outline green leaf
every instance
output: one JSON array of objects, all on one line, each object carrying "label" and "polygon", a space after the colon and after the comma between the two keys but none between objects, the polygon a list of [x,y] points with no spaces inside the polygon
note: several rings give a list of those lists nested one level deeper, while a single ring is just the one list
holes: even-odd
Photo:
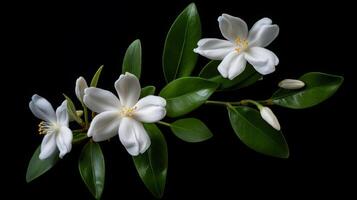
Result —
[{"label": "green leaf", "polygon": [[174,122],[170,125],[170,127],[173,133],[179,138],[187,142],[201,142],[206,140],[212,137],[213,135],[206,125],[201,121],[195,118],[184,118],[186,119],[181,119]]},{"label": "green leaf", "polygon": [[150,95],[153,95],[155,92],[156,88],[153,86],[147,86],[141,89],[141,93],[140,98]]},{"label": "green leaf", "polygon": [[123,61],[122,70],[122,74],[125,74],[125,72],[129,72],[140,78],[141,72],[142,52],[141,43],[139,39],[136,40],[130,44],[125,54]]},{"label": "green leaf", "polygon": [[220,61],[210,61],[201,71],[199,75],[201,77],[220,84],[219,90],[231,90],[238,89],[249,86],[257,81],[263,77],[259,74],[251,65],[247,63],[245,70],[242,73],[232,80],[230,80],[227,78],[223,78],[217,69],[218,65],[222,62]]},{"label": "green leaf", "polygon": [[133,157],[133,160],[139,175],[145,185],[152,194],[157,198],[161,198],[163,195],[165,187],[166,179],[168,164],[168,158],[167,145],[165,139],[160,130],[155,124],[144,124],[144,126],[151,139],[151,144],[149,149],[143,154]]},{"label": "green leaf", "polygon": [[334,94],[339,88],[343,82],[344,78],[342,76],[338,76],[334,75],[317,72],[311,72],[303,75],[298,79],[305,83],[305,87],[299,90],[294,90],[280,89],[273,94],[272,98],[272,102],[277,105],[284,107],[296,109],[302,109],[314,106],[324,101]]},{"label": "green leaf", "polygon": [[83,122],[81,118],[77,115],[75,106],[73,102],[67,95],[63,94],[67,101],[67,111],[70,118],[74,120],[79,124],[82,124]]},{"label": "green leaf", "polygon": [[252,108],[239,106],[240,107],[227,107],[231,124],[235,132],[242,142],[252,149],[260,153],[265,154],[271,156],[282,158],[289,158],[289,149],[285,139],[281,131],[278,131],[272,127],[262,119],[259,112]]},{"label": "green leaf", "polygon": [[58,162],[59,158],[58,154],[57,152],[53,153],[50,157],[44,160],[40,160],[39,157],[41,147],[39,146],[34,153],[29,163],[27,170],[26,176],[26,180],[28,183],[37,178],[49,170]]},{"label": "green leaf", "polygon": [[100,199],[102,193],[104,188],[105,174],[105,164],[103,155],[99,144],[92,141],[89,141],[84,147],[80,155],[78,165],[81,177],[85,184],[92,194],[96,199]]},{"label": "green leaf", "polygon": [[192,51],[196,46],[198,41],[201,37],[201,27],[200,18],[197,11],[195,4],[191,3],[176,19],[169,31],[167,35],[164,47],[163,56],[163,69],[166,82],[169,82],[178,78],[191,75],[197,61],[197,54]]},{"label": "green leaf", "polygon": [[99,67],[97,71],[94,75],[91,81],[90,86],[91,87],[96,87],[101,73],[104,66],[105,65],[103,65]]},{"label": "green leaf", "polygon": [[79,143],[87,139],[88,139],[87,133],[73,133],[73,138],[72,142],[73,144],[75,143]]},{"label": "green leaf", "polygon": [[160,95],[161,96],[166,99],[167,103],[166,108],[167,112],[167,116],[172,117],[176,117],[181,116],[190,112],[197,108],[205,102],[213,93],[217,89],[218,85],[217,83],[204,79],[197,77],[184,77],[178,79],[171,82],[167,85],[161,90]]}]

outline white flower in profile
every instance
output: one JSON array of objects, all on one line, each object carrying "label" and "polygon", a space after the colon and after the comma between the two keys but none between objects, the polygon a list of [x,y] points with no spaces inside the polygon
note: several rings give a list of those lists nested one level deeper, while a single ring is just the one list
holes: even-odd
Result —
[{"label": "white flower in profile", "polygon": [[305,83],[303,81],[294,79],[285,79],[281,81],[280,81],[278,85],[280,87],[286,89],[291,89],[291,90],[303,88],[305,85]]},{"label": "white flower in profile", "polygon": [[106,140],[118,134],[121,142],[129,153],[134,156],[144,153],[149,147],[151,143],[150,139],[142,123],[152,123],[161,120],[166,114],[166,100],[158,96],[149,95],[139,100],[141,88],[138,78],[134,75],[130,73],[126,73],[125,75],[121,75],[114,85],[119,96],[119,100],[113,93],[109,91],[92,87],[85,89],[84,102],[89,109],[100,114],[95,116],[88,131],[88,137],[92,137],[93,140],[97,142]]},{"label": "white flower in profile", "polygon": [[76,80],[75,91],[75,93],[79,101],[83,102],[84,92],[85,89],[89,87],[88,86],[86,81],[82,76],[80,77]]},{"label": "white flower in profile", "polygon": [[259,108],[260,110],[261,117],[269,124],[274,128],[279,131],[281,128],[280,124],[277,118],[270,108],[268,107],[261,106],[263,107]]},{"label": "white flower in profile", "polygon": [[226,40],[209,38],[199,40],[198,47],[194,49],[194,52],[213,60],[223,60],[218,67],[220,74],[225,78],[233,79],[243,72],[246,66],[246,62],[250,63],[255,69],[258,72],[263,75],[271,73],[275,71],[275,66],[279,64],[279,60],[273,52],[265,48],[267,46],[276,38],[279,32],[279,28],[276,24],[272,24],[272,20],[268,18],[264,18],[256,22],[250,30],[249,33],[247,25],[242,19],[225,14],[223,14],[218,19],[220,29],[223,36]]},{"label": "white flower in profile", "polygon": [[32,99],[29,104],[30,109],[35,116],[43,121],[39,125],[39,133],[45,135],[41,144],[41,149],[39,157],[41,160],[45,159],[49,157],[58,150],[60,151],[59,156],[61,159],[66,154],[71,151],[72,145],[72,137],[73,139],[72,131],[68,127],[68,123],[69,119],[67,111],[67,101],[65,100],[55,111],[50,103],[44,98],[36,94],[32,96]]}]

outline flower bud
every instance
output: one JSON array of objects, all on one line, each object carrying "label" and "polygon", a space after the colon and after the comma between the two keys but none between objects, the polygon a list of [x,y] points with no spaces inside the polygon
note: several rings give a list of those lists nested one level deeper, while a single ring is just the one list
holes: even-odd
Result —
[{"label": "flower bud", "polygon": [[305,83],[302,81],[294,79],[285,79],[280,82],[279,82],[278,86],[285,89],[299,89],[305,86]]},{"label": "flower bud", "polygon": [[83,77],[79,77],[76,81],[75,92],[78,99],[82,102],[83,102],[84,90],[89,87],[88,86],[86,81]]},{"label": "flower bud", "polygon": [[274,128],[279,131],[281,128],[279,122],[277,118],[269,107],[261,107],[260,110],[261,117],[269,124]]}]

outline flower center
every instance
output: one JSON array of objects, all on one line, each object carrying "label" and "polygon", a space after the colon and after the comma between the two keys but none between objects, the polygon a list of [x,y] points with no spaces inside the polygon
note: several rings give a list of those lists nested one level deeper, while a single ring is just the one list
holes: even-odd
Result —
[{"label": "flower center", "polygon": [[38,126],[39,127],[38,130],[39,134],[42,135],[50,133],[57,131],[58,131],[59,127],[60,128],[57,124],[49,122],[43,121],[42,120]]},{"label": "flower center", "polygon": [[245,50],[248,46],[248,40],[244,39],[242,39],[239,37],[237,37],[235,41],[236,45],[236,46],[235,50],[239,53],[240,53]]},{"label": "flower center", "polygon": [[122,107],[120,111],[120,115],[123,117],[132,117],[134,113],[137,108],[136,106],[132,107]]}]

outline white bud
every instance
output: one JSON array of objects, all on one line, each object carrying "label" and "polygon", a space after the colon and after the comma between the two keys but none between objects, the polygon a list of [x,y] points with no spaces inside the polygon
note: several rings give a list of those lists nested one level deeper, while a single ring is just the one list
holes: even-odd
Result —
[{"label": "white bud", "polygon": [[261,107],[260,110],[261,117],[269,124],[274,128],[277,130],[280,130],[281,128],[279,122],[277,118],[274,114],[270,108],[266,107]]},{"label": "white bud", "polygon": [[280,82],[279,82],[278,86],[285,89],[299,89],[305,86],[305,83],[302,81],[294,79],[285,79]]},{"label": "white bud", "polygon": [[75,93],[78,99],[82,102],[83,102],[84,90],[89,87],[88,86],[86,80],[82,77],[80,77],[76,80]]}]

